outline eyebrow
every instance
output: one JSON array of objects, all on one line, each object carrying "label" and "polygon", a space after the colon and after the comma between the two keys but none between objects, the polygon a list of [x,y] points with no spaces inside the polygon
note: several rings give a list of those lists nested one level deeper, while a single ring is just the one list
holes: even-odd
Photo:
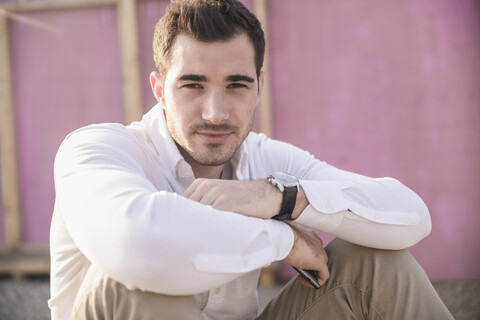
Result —
[{"label": "eyebrow", "polygon": [[191,81],[202,82],[206,82],[207,80],[206,76],[193,74],[186,74],[181,76],[177,79],[180,81]]},{"label": "eyebrow", "polygon": [[245,82],[254,83],[255,79],[249,76],[238,74],[234,74],[236,75],[231,75],[226,78],[227,81],[234,82],[239,82],[243,81]]},{"label": "eyebrow", "polygon": [[[178,77],[178,81],[188,81],[203,82],[207,82],[207,77],[203,75],[191,74],[185,74]],[[245,75],[238,74],[234,74],[226,77],[226,81],[233,82],[242,82],[242,81],[250,83],[254,83],[255,79],[249,76]]]}]

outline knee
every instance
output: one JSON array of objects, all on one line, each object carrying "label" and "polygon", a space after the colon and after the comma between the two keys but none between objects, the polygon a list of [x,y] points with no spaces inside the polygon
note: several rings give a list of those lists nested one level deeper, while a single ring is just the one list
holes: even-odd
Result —
[{"label": "knee", "polygon": [[341,239],[336,238],[325,248],[329,258],[329,267],[332,268],[350,269],[360,271],[358,270],[374,268],[376,269],[383,268],[387,268],[391,271],[398,269],[407,270],[413,268],[418,268],[418,264],[407,250],[390,250],[370,248],[354,244]]},{"label": "knee", "polygon": [[86,275],[76,299],[72,316],[72,319],[117,319],[118,315],[122,315],[121,319],[142,319],[147,320],[154,319],[158,319],[158,315],[162,314],[164,319],[202,319],[198,305],[193,295],[187,296],[171,296],[135,289],[131,290],[119,282],[114,280],[108,275],[94,266],[91,266]]},{"label": "knee", "polygon": [[336,238],[327,245],[325,249],[328,255],[330,264],[335,264],[354,263],[361,260],[370,260],[370,258],[374,256],[381,255],[381,253],[378,249],[370,248],[354,244],[350,242],[337,238]]},{"label": "knee", "polygon": [[108,282],[111,281],[105,273],[95,266],[91,265],[85,275],[75,300],[71,317],[71,319],[109,319],[105,313],[107,305],[104,300],[104,298],[112,295],[104,293],[112,287]]},{"label": "knee", "polygon": [[359,245],[337,238],[336,238],[327,245],[325,249],[329,255],[335,256],[337,259],[340,258],[355,259],[353,258],[377,257],[381,258],[384,257],[389,259],[398,257],[401,259],[403,259],[411,254],[405,249],[403,250],[393,250],[379,249],[367,247]]}]

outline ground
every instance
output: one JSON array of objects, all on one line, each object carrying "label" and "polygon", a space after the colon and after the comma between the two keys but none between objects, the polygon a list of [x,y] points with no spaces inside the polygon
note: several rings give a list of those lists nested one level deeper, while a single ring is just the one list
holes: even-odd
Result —
[{"label": "ground", "polygon": [[[28,278],[20,281],[6,277],[0,279],[0,320],[14,320],[18,319],[39,320],[50,319],[50,313],[47,305],[47,301],[50,295],[49,288],[49,281],[47,277]],[[435,288],[446,305],[454,316],[456,320],[480,320],[480,280],[477,281],[465,281],[445,283],[434,283]],[[260,287],[259,291],[260,303],[260,308],[263,309],[268,302],[272,298],[278,293],[281,288],[278,284],[267,287]]]}]

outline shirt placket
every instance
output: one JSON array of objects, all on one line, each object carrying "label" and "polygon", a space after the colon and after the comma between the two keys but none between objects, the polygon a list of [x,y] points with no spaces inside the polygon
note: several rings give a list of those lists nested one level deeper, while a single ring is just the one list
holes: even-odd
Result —
[{"label": "shirt placket", "polygon": [[224,285],[213,289],[209,291],[209,294],[206,306],[204,310],[205,312],[217,310],[221,309],[224,303],[226,295],[227,287],[228,286]]}]

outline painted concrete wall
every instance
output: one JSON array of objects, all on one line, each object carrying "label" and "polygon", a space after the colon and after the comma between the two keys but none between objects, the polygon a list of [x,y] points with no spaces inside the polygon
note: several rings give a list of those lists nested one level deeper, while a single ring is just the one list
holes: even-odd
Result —
[{"label": "painted concrete wall", "polygon": [[480,2],[473,0],[450,1],[446,0],[389,1],[376,0],[355,1],[278,0],[269,2],[270,15],[273,91],[275,114],[275,137],[291,142],[309,150],[320,158],[339,167],[371,176],[394,176],[417,192],[426,202],[432,215],[433,230],[430,236],[411,250],[432,279],[480,278],[480,234],[477,230],[480,223],[480,142]]},{"label": "painted concrete wall", "polygon": [[121,113],[122,104],[120,64],[118,54],[119,49],[115,13],[111,8],[73,10],[27,13],[26,16],[49,25],[59,30],[57,33],[17,22],[10,23],[11,52],[16,120],[22,202],[22,231],[25,242],[35,243],[48,241],[49,226],[54,201],[53,178],[53,160],[57,149],[66,134],[78,127],[94,122],[119,122],[123,120]]},{"label": "painted concrete wall", "polygon": [[[307,149],[321,159],[341,168],[372,176],[394,176],[412,188],[425,200],[431,211],[434,229],[431,235],[411,250],[433,280],[480,279],[480,234],[475,230],[480,221],[476,210],[480,205],[480,146],[478,139],[480,131],[480,8],[476,0],[357,1],[271,0],[269,4],[271,67],[275,137]],[[120,60],[116,11],[111,7],[29,13],[24,15],[57,28],[59,32],[48,31],[13,21],[9,25],[16,111],[22,199],[24,241],[30,243],[47,243],[54,196],[52,171],[55,153],[66,133],[90,123],[123,121]],[[142,86],[145,111],[155,103],[148,84],[148,75],[154,68],[151,51],[152,27],[164,11],[166,1],[147,1],[139,3]]]}]

